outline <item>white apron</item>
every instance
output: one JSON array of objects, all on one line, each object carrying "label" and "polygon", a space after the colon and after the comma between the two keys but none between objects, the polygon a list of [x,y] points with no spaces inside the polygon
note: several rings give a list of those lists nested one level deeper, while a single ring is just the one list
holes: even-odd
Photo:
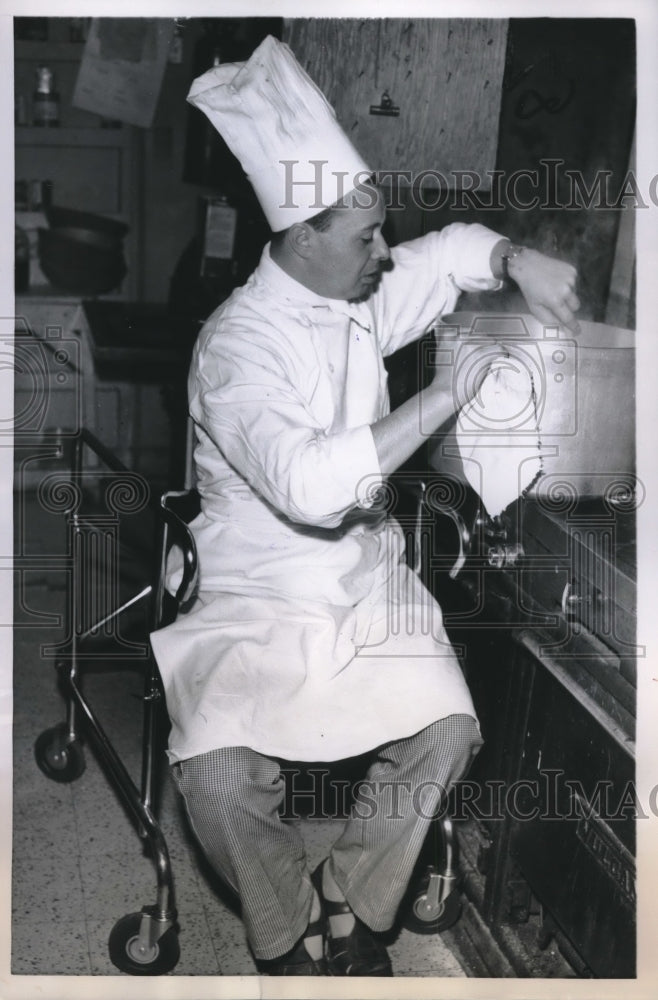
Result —
[{"label": "white apron", "polygon": [[374,490],[382,481],[369,425],[389,412],[383,356],[419,337],[441,312],[453,309],[460,289],[496,288],[489,266],[490,250],[499,237],[482,227],[456,225],[393,250],[394,268],[366,303],[350,304],[317,296],[277,268],[266,249],[255,274],[207,321],[196,348],[190,375],[190,409],[198,430],[195,460],[203,511],[193,524],[201,565],[200,597],[191,611],[151,637],[163,682],[171,724],[169,759],[179,760],[225,746],[248,746],[269,756],[315,761],[340,759],[413,734],[438,719],[457,713],[475,715],[470,695],[443,627],[439,607],[403,561],[403,533],[373,502]]}]

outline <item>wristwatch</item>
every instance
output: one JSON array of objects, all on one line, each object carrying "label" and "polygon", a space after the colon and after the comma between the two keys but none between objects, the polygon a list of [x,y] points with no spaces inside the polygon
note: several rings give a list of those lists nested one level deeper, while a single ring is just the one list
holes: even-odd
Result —
[{"label": "wristwatch", "polygon": [[509,243],[507,247],[501,256],[502,264],[503,278],[510,281],[509,266],[510,261],[519,256],[526,248],[525,246],[512,243]]}]

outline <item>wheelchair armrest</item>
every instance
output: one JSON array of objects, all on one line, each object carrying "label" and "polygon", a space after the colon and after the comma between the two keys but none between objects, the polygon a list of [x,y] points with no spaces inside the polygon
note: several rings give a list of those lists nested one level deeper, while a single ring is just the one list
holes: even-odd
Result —
[{"label": "wheelchair armrest", "polygon": [[402,489],[416,501],[414,540],[413,570],[418,574],[422,574],[422,531],[424,518],[429,513],[440,513],[450,518],[456,527],[459,547],[455,562],[449,572],[450,579],[455,579],[463,567],[472,548],[475,524],[470,527],[459,509],[448,501],[439,503],[432,489],[433,481],[440,477],[430,476],[429,481],[423,476],[404,478]]},{"label": "wheelchair armrest", "polygon": [[[199,574],[198,554],[195,540],[186,519],[198,509],[198,497],[190,491],[176,492],[164,493],[160,500],[161,535],[159,568],[155,594],[155,611],[156,627],[160,626],[163,616],[166,589],[165,585],[168,554],[173,547],[178,548],[182,554],[183,566],[182,578],[173,596],[177,612],[193,599],[198,588]],[[183,517],[172,509],[173,502],[185,513]]]}]

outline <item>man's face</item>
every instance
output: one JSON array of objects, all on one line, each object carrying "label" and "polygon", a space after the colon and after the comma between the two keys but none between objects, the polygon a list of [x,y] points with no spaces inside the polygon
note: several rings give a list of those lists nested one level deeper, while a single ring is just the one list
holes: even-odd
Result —
[{"label": "man's face", "polygon": [[373,189],[368,189],[368,193],[352,192],[348,199],[348,206],[335,210],[329,228],[322,232],[314,232],[314,250],[311,262],[315,273],[313,287],[320,294],[330,298],[345,300],[355,300],[367,298],[377,285],[381,274],[382,264],[390,258],[389,248],[380,231],[385,219],[385,210],[382,196]]}]

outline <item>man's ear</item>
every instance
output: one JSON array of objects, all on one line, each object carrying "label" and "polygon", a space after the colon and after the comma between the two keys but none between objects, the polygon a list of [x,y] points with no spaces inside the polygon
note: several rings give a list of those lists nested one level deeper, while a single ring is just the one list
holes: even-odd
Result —
[{"label": "man's ear", "polygon": [[293,224],[288,231],[287,236],[287,242],[291,251],[296,255],[304,259],[308,259],[311,255],[313,251],[315,232],[307,223],[302,222]]}]

